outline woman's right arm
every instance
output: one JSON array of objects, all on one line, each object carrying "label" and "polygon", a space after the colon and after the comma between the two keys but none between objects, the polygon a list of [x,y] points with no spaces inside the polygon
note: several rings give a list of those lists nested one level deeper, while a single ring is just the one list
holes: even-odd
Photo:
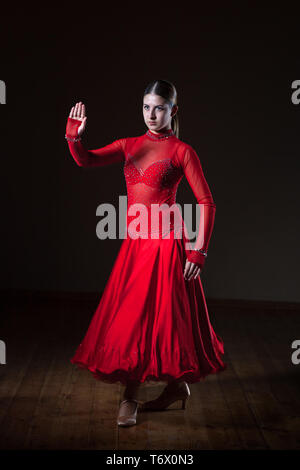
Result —
[{"label": "woman's right arm", "polygon": [[85,128],[86,123],[85,106],[80,102],[75,105],[71,110],[70,114],[67,121],[66,132],[66,137],[71,155],[79,166],[87,167],[98,166],[104,166],[118,162],[125,161],[125,148],[126,138],[116,140],[113,142],[101,148],[93,150],[87,150],[82,144],[80,138]]}]

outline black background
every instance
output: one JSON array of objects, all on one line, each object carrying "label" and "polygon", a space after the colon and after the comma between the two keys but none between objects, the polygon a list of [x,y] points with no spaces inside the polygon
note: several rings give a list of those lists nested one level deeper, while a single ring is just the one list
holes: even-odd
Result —
[{"label": "black background", "polygon": [[[300,301],[298,268],[299,252],[299,163],[300,147],[299,120],[300,106],[291,103],[292,81],[300,80],[299,37],[299,13],[291,3],[283,6],[250,3],[203,6],[185,2],[177,4],[141,3],[138,9],[130,4],[91,7],[87,4],[62,6],[56,9],[40,5],[39,9],[13,6],[1,13],[1,79],[6,82],[7,104],[0,107],[2,182],[2,288],[54,291],[103,291],[122,240],[99,240],[96,236],[96,207],[105,201],[118,205],[118,195],[127,195],[122,165],[113,165],[103,168],[81,168],[76,165],[69,152],[64,136],[67,117],[72,106],[81,99],[86,105],[88,120],[83,142],[87,148],[99,148],[119,138],[142,134],[146,130],[142,115],[142,98],[145,87],[152,80],[161,78],[173,82],[177,88],[181,139],[194,147],[199,156],[217,207],[214,231],[210,243],[209,256],[202,274],[206,292],[210,297],[294,301]],[[196,201],[185,179],[178,189],[177,202],[182,204]]]}]

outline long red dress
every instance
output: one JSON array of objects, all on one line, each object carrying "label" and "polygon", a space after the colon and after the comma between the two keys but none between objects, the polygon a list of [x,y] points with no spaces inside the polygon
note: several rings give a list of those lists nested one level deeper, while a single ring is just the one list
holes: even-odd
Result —
[{"label": "long red dress", "polygon": [[[80,141],[68,141],[69,151],[79,166],[103,166],[122,161],[127,188],[127,204],[126,233],[100,301],[84,337],[70,361],[78,367],[88,369],[95,378],[110,383],[120,382],[125,385],[128,380],[147,381],[185,381],[189,383],[198,382],[209,374],[223,371],[227,366],[223,361],[224,347],[222,339],[214,332],[210,320],[200,276],[193,280],[185,280],[183,275],[186,259],[194,262],[203,268],[205,256],[197,251],[192,251],[184,230],[185,222],[171,213],[169,225],[162,223],[151,227],[151,212],[137,225],[139,212],[130,211],[139,203],[150,209],[151,204],[165,204],[169,207],[176,203],[176,192],[181,179],[185,175],[202,210],[200,220],[201,229],[198,234],[195,246],[207,250],[213,227],[216,207],[204,176],[198,155],[191,146],[177,138],[172,129],[159,136],[149,130],[144,134],[136,137],[121,138],[97,150],[87,150]],[[76,138],[80,121],[68,117],[66,137]]]}]

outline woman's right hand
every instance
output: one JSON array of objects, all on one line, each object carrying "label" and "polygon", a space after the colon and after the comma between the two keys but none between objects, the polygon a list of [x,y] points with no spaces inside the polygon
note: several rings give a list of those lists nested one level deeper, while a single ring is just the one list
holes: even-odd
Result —
[{"label": "woman's right hand", "polygon": [[71,118],[78,121],[78,125],[81,121],[81,123],[77,129],[78,136],[81,136],[85,130],[87,117],[86,115],[85,106],[82,102],[77,102],[71,109],[69,116],[69,118]]}]

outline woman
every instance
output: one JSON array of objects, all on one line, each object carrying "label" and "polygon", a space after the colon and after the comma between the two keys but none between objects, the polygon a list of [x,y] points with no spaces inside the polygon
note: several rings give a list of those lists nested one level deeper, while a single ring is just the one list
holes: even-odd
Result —
[{"label": "woman", "polygon": [[[68,118],[65,136],[72,156],[79,166],[103,166],[119,162],[123,163],[128,195],[126,233],[103,294],[86,334],[70,362],[91,371],[95,378],[110,383],[120,382],[125,386],[123,400],[120,404],[117,424],[124,426],[136,424],[136,417],[139,403],[137,396],[139,385],[147,381],[164,381],[168,383],[158,399],[141,404],[141,410],[164,409],[176,400],[182,400],[183,410],[190,393],[188,383],[198,382],[210,373],[216,373],[225,369],[226,365],[222,360],[224,349],[222,339],[216,335],[210,322],[200,276],[207,254],[207,250],[213,227],[216,207],[204,176],[199,158],[193,148],[179,139],[177,93],[173,84],[164,80],[156,80],[146,87],[143,98],[143,115],[148,131],[136,137],[122,138],[96,150],[88,150],[81,144],[81,137],[86,125],[87,118],[84,104],[80,102],[73,107]],[[176,191],[184,175],[187,179],[201,208],[200,227],[195,245],[192,250],[187,236],[185,223],[176,210]],[[153,206],[162,208],[162,223],[154,224]],[[137,217],[137,213],[144,215],[141,220]]]}]

